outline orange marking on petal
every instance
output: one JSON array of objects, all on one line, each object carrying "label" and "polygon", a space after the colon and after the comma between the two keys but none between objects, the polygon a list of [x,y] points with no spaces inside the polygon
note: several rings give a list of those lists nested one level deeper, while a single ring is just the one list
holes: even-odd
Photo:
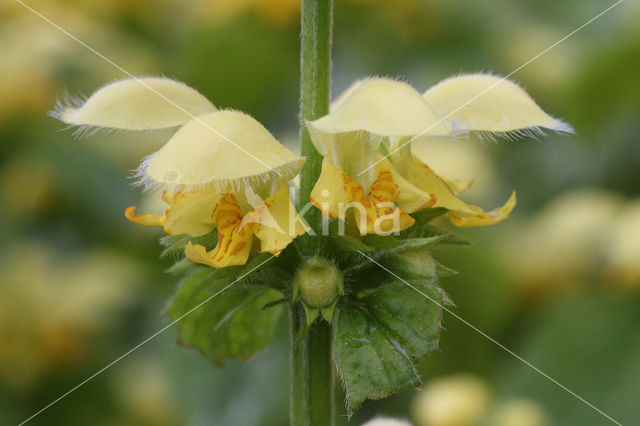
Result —
[{"label": "orange marking on petal", "polygon": [[253,236],[250,227],[242,227],[242,212],[235,198],[232,194],[225,194],[221,198],[218,204],[214,210],[213,216],[217,226],[218,232],[218,241],[216,247],[208,253],[202,246],[190,246],[188,250],[185,250],[186,255],[192,260],[199,263],[203,263],[216,268],[228,266],[245,264],[248,258],[250,252]]}]

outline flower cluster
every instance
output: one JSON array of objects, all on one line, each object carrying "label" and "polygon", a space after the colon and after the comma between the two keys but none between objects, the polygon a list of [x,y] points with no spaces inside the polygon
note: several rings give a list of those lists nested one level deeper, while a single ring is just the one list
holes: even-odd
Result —
[{"label": "flower cluster", "polygon": [[[60,105],[54,114],[57,118],[80,129],[103,128],[140,131],[180,127],[163,147],[142,162],[137,174],[142,187],[163,190],[162,200],[168,205],[164,214],[136,213],[135,206],[129,207],[124,214],[131,221],[144,226],[160,226],[170,235],[182,234],[195,238],[217,230],[217,245],[210,249],[198,244],[187,243],[185,253],[190,260],[216,268],[245,264],[254,251],[268,252],[277,255],[296,238],[309,230],[290,200],[288,184],[299,172],[305,160],[280,144],[256,119],[238,111],[218,109],[201,94],[181,83],[165,78],[135,78],[118,81],[100,89],[85,101],[70,106]],[[458,198],[458,194],[473,182],[448,181],[440,177],[426,164],[412,154],[412,145],[427,144],[435,138],[455,138],[471,132],[484,137],[538,134],[544,129],[572,131],[568,125],[547,115],[517,84],[491,75],[463,75],[442,81],[422,94],[407,84],[392,79],[372,78],[357,81],[334,101],[329,114],[317,120],[306,123],[314,146],[323,157],[322,171],[309,200],[324,216],[342,221],[348,234],[356,235],[397,233],[414,225],[411,213],[430,208],[445,208],[450,221],[456,226],[476,226],[494,224],[508,217],[516,203],[515,192],[502,206],[487,212]]]},{"label": "flower cluster", "polygon": [[208,251],[205,246],[189,243],[185,249],[186,256],[193,261],[216,268],[245,264],[252,251],[254,236],[260,241],[260,251],[278,254],[296,237],[306,232],[307,228],[297,215],[290,199],[287,183],[298,174],[305,160],[283,146],[255,119],[239,111],[219,110],[198,92],[181,83],[163,78],[124,79],[102,88],[76,108],[60,106],[55,114],[64,122],[81,127],[99,127],[126,130],[151,130],[181,126],[162,148],[145,159],[137,171],[138,183],[147,188],[163,190],[162,199],[169,206],[161,216],[149,213],[137,214],[135,205],[126,209],[125,216],[134,223],[147,226],[160,226],[170,235],[202,236],[216,230],[218,234],[217,246]]}]

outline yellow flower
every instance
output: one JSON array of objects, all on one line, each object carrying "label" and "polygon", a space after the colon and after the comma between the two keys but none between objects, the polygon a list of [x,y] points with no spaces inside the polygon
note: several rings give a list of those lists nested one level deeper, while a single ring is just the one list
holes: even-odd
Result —
[{"label": "yellow flower", "polygon": [[457,374],[453,375],[437,378],[426,384],[414,400],[412,410],[417,426],[470,426],[478,424],[488,410],[491,400],[491,391],[485,382],[478,377],[466,374]]},{"label": "yellow flower", "polygon": [[[357,81],[334,101],[329,115],[307,124],[313,143],[324,158],[322,174],[312,193],[312,203],[320,208],[326,216],[349,220],[345,206],[374,200],[374,208],[366,208],[355,219],[361,230],[371,234],[373,227],[369,224],[393,213],[394,224],[389,230],[398,231],[412,225],[412,220],[406,215],[428,207],[442,207],[447,209],[449,218],[456,226],[476,226],[496,223],[508,217],[516,202],[515,192],[502,207],[485,213],[480,207],[467,204],[455,196],[473,181],[448,181],[440,177],[425,163],[413,156],[411,146],[415,143],[427,143],[434,138],[449,138],[472,132],[485,137],[501,136],[510,137],[531,134],[541,134],[543,128],[571,132],[571,127],[549,116],[516,84],[491,75],[464,75],[444,80],[421,95],[409,85],[391,79],[374,78]],[[376,209],[378,199],[384,202],[385,209]],[[367,226],[361,226],[362,219],[367,219]],[[397,208],[390,207],[393,202]]]},{"label": "yellow flower", "polygon": [[260,241],[260,250],[277,255],[296,237],[306,232],[307,228],[299,218],[290,200],[287,182],[297,175],[305,160],[283,146],[256,120],[242,112],[217,110],[206,98],[184,84],[164,78],[124,79],[99,90],[78,108],[60,107],[56,112],[57,117],[72,125],[105,127],[129,130],[146,130],[182,126],[162,148],[143,161],[138,171],[139,183],[147,188],[164,188],[163,199],[169,206],[163,215],[149,214],[136,215],[134,206],[127,208],[125,215],[130,221],[147,226],[162,226],[168,234],[185,234],[193,237],[202,236],[217,228],[218,240],[216,247],[209,252],[203,245],[188,244],[185,249],[186,256],[193,261],[217,268],[227,266],[245,264],[250,254],[254,236]]}]

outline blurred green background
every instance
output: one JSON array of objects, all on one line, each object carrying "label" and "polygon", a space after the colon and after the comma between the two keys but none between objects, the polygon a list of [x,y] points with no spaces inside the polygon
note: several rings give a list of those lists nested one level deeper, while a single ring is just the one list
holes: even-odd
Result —
[{"label": "blurred green background", "polygon": [[[464,140],[444,146],[419,145],[420,156],[444,175],[477,178],[467,200],[492,208],[517,189],[519,203],[511,219],[497,226],[456,232],[476,243],[470,249],[437,252],[437,259],[461,273],[441,282],[457,304],[455,312],[623,424],[640,424],[640,140],[640,6],[628,0],[512,76],[546,111],[574,125],[577,135],[499,142]],[[124,77],[121,72],[12,0],[2,0],[0,16],[0,424],[18,424],[168,323],[161,313],[178,280],[163,271],[172,261],[159,258],[158,231],[135,226],[122,217],[125,207],[145,201],[127,178],[143,156],[161,147],[170,132],[99,134],[78,141],[47,113],[64,93],[89,94],[108,81]],[[32,0],[25,2],[134,75],[168,75],[196,88],[219,107],[243,110],[257,118],[285,144],[297,146],[299,6],[296,0],[152,0],[58,1]],[[409,82],[421,92],[449,75],[482,71],[506,75],[612,4],[604,1],[496,0],[473,2],[458,0],[335,0],[334,95],[356,79],[369,75],[395,76]],[[176,330],[166,331],[31,421],[35,425],[287,425],[288,416],[287,318],[283,316],[276,344],[246,363],[229,362],[223,370],[212,366],[196,351],[175,346]],[[358,425],[378,415],[408,419],[419,426],[510,425],[610,425],[610,421],[450,315],[445,315],[440,350],[421,362],[425,391],[404,390],[386,400],[366,402],[350,423]],[[348,422],[342,411],[337,424]]]}]

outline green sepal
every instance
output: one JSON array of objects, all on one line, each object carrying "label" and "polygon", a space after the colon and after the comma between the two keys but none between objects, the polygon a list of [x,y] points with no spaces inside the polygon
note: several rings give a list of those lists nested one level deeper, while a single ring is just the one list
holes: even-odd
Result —
[{"label": "green sepal", "polygon": [[327,239],[328,252],[336,255],[348,253],[369,252],[373,251],[375,249],[369,246],[359,239],[346,235],[340,236],[332,236]]},{"label": "green sepal", "polygon": [[380,399],[405,387],[418,387],[422,384],[415,367],[416,362],[438,347],[441,325],[443,292],[435,286],[426,286],[419,284],[412,284],[429,297],[424,297],[403,282],[392,282],[386,284],[367,296],[341,307],[337,316],[337,329],[334,350],[335,361],[346,391],[347,408],[350,416],[365,399]]},{"label": "green sepal", "polygon": [[432,256],[425,250],[411,250],[400,253],[394,254],[386,258],[382,261],[385,266],[401,277],[408,280],[426,280],[428,281],[437,279],[437,270],[436,263]]},{"label": "green sepal", "polygon": [[416,221],[415,222],[414,226],[422,226],[443,215],[447,212],[447,209],[441,207],[439,208],[431,208],[423,209],[411,214],[412,218]]},{"label": "green sepal", "polygon": [[434,260],[434,261],[436,268],[436,273],[439,277],[456,275],[459,273],[458,271],[448,267]]},{"label": "green sepal", "polygon": [[172,274],[179,275],[183,274],[190,269],[196,267],[197,265],[186,257],[181,258],[165,271]]},{"label": "green sepal", "polygon": [[334,311],[338,301],[338,299],[336,299],[330,306],[323,308],[320,309],[321,314],[324,319],[330,324],[331,324],[333,317]]},{"label": "green sepal", "polygon": [[287,297],[272,301],[268,303],[267,303],[260,308],[262,310],[268,309],[275,306],[281,305],[281,304],[289,302],[289,300]]},{"label": "green sepal", "polygon": [[308,327],[312,325],[313,323],[317,318],[319,314],[320,310],[319,308],[313,308],[306,305],[305,303],[301,302],[302,305],[304,309],[306,318],[306,323]]},{"label": "green sepal", "polygon": [[375,254],[378,258],[379,257],[410,250],[420,249],[435,245],[439,243],[446,238],[446,235],[437,235],[426,237],[399,239],[392,236],[381,236],[372,234],[367,236],[364,240],[366,244],[376,249]]},{"label": "green sepal", "polygon": [[221,367],[227,359],[246,360],[272,342],[277,319],[281,311],[281,305],[265,310],[260,309],[265,305],[282,298],[282,293],[263,285],[250,284],[248,277],[235,282],[243,273],[247,273],[252,269],[246,266],[239,271],[235,268],[225,268],[218,270],[206,267],[198,267],[182,281],[166,312],[171,319],[177,322],[179,332],[178,343],[198,349],[211,361]]}]

